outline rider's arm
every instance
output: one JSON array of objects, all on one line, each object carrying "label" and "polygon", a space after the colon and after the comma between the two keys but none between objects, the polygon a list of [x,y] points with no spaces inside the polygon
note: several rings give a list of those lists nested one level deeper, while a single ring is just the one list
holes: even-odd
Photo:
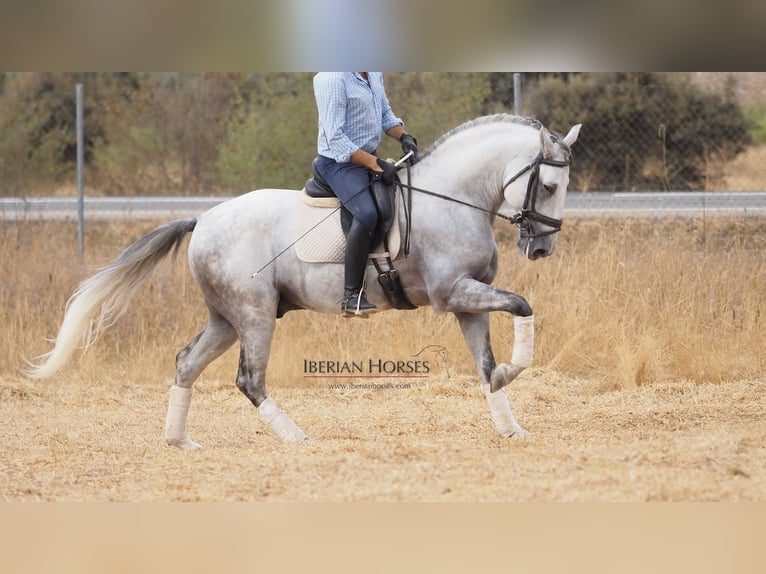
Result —
[{"label": "rider's arm", "polygon": [[377,163],[377,157],[358,148],[350,157],[350,161],[356,164],[361,165],[375,172],[382,172],[382,170]]},{"label": "rider's arm", "polygon": [[400,142],[402,136],[407,133],[403,125],[398,125],[393,127],[386,131],[387,135]]}]

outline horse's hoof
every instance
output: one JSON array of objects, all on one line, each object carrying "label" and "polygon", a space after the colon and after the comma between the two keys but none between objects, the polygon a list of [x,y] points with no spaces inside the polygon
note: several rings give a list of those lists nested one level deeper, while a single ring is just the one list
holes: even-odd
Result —
[{"label": "horse's hoof", "polygon": [[304,444],[313,440],[305,434],[302,436],[298,436],[286,438],[282,439],[283,443],[288,444]]},{"label": "horse's hoof", "polygon": [[490,389],[493,393],[503,388],[512,382],[525,368],[512,364],[500,363],[495,369],[492,374],[490,384]]},{"label": "horse's hoof", "polygon": [[187,451],[200,450],[204,448],[199,444],[192,440],[187,437],[182,439],[172,441],[168,441],[168,446],[173,446],[182,450]]},{"label": "horse's hoof", "polygon": [[520,427],[508,434],[502,435],[506,438],[509,438],[515,440],[522,440],[527,438],[530,436],[528,432]]}]

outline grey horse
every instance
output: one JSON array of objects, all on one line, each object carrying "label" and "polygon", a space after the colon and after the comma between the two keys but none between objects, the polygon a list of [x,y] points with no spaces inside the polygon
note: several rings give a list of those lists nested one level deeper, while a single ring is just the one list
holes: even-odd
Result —
[{"label": "grey horse", "polygon": [[[496,217],[505,217],[518,225],[520,250],[531,260],[551,254],[561,223],[569,177],[571,147],[579,135],[579,123],[563,137],[556,136],[535,120],[502,114],[477,118],[451,130],[426,150],[404,183],[409,186],[411,233],[408,257],[399,257],[395,262],[406,295],[413,304],[454,313],[474,359],[496,428],[503,437],[524,436],[525,431],[516,423],[504,387],[533,362],[534,318],[532,309],[523,296],[491,286],[497,272],[498,250],[491,227]],[[261,418],[285,443],[306,440],[306,435],[267,393],[265,377],[276,320],[288,311],[300,309],[337,314],[343,290],[343,265],[331,263],[306,263],[295,254],[291,220],[303,197],[299,190],[262,189],[228,200],[194,218],[173,221],[148,232],[125,249],[115,260],[82,282],[70,299],[53,349],[27,370],[30,378],[47,379],[63,367],[78,346],[86,348],[127,310],[131,298],[163,257],[178,249],[185,235],[193,231],[188,247],[188,262],[207,304],[210,317],[201,332],[176,355],[176,378],[171,388],[165,428],[166,443],[184,449],[201,448],[187,435],[186,424],[194,382],[205,367],[239,339],[240,355],[236,385],[255,406]],[[510,363],[496,363],[490,343],[488,312],[505,311],[514,315],[514,345]],[[380,310],[391,309],[370,265],[367,275],[368,297]],[[403,225],[404,214],[400,209],[398,225]]]}]

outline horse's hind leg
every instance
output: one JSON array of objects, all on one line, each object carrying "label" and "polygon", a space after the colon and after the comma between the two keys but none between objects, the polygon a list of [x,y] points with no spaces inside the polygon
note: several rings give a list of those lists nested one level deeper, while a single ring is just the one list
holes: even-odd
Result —
[{"label": "horse's hind leg", "polygon": [[284,442],[298,442],[306,440],[307,436],[279,406],[275,401],[267,396],[265,381],[266,372],[276,318],[274,314],[269,315],[263,314],[246,333],[241,336],[241,350],[239,368],[236,383],[240,391],[247,396],[257,408],[260,416]]},{"label": "horse's hind leg", "polygon": [[209,321],[203,330],[183,349],[176,355],[176,376],[174,385],[170,388],[170,396],[165,428],[165,439],[168,445],[175,446],[184,450],[194,450],[202,447],[189,438],[186,429],[187,418],[191,399],[193,383],[208,364],[218,357],[235,342],[237,335],[231,324],[211,309]]},{"label": "horse's hind leg", "polygon": [[497,368],[490,341],[489,322],[489,313],[455,313],[467,344],[471,352],[480,375],[483,390],[488,403],[493,420],[498,431],[503,437],[522,437],[526,435],[526,431],[519,425],[512,411],[508,398],[504,389],[500,389],[492,392],[490,386],[492,377]]}]

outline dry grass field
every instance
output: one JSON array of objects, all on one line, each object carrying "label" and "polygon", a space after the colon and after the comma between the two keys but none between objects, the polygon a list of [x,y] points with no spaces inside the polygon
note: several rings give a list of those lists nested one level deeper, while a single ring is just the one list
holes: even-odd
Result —
[{"label": "dry grass field", "polygon": [[[33,383],[18,375],[24,361],[50,348],[43,338],[55,335],[68,294],[93,267],[107,262],[154,223],[91,224],[88,228],[86,266],[77,262],[74,225],[63,223],[7,223],[0,227],[3,272],[0,293],[4,335],[0,361],[0,500],[29,500],[474,501],[533,501],[766,500],[766,366],[763,354],[763,322],[766,317],[766,221],[567,221],[553,257],[537,262],[524,261],[512,246],[511,230],[498,226],[502,270],[495,283],[525,295],[535,309],[537,321],[536,364],[507,389],[518,418],[531,435],[520,441],[497,437],[454,318],[425,309],[380,315],[364,322],[306,313],[291,313],[279,322],[269,372],[269,392],[314,440],[297,446],[280,444],[233,385],[238,353],[233,349],[209,368],[198,381],[189,419],[190,435],[207,449],[189,454],[163,446],[162,431],[175,354],[204,324],[203,304],[183,258],[161,266],[126,314],[85,356],[77,356],[59,377]],[[336,383],[372,384],[376,380],[309,379],[304,372],[304,360],[409,360],[423,349],[432,369],[425,378],[396,379],[394,388],[336,388]],[[512,318],[498,314],[492,322],[496,356],[507,361],[512,347]]]}]

